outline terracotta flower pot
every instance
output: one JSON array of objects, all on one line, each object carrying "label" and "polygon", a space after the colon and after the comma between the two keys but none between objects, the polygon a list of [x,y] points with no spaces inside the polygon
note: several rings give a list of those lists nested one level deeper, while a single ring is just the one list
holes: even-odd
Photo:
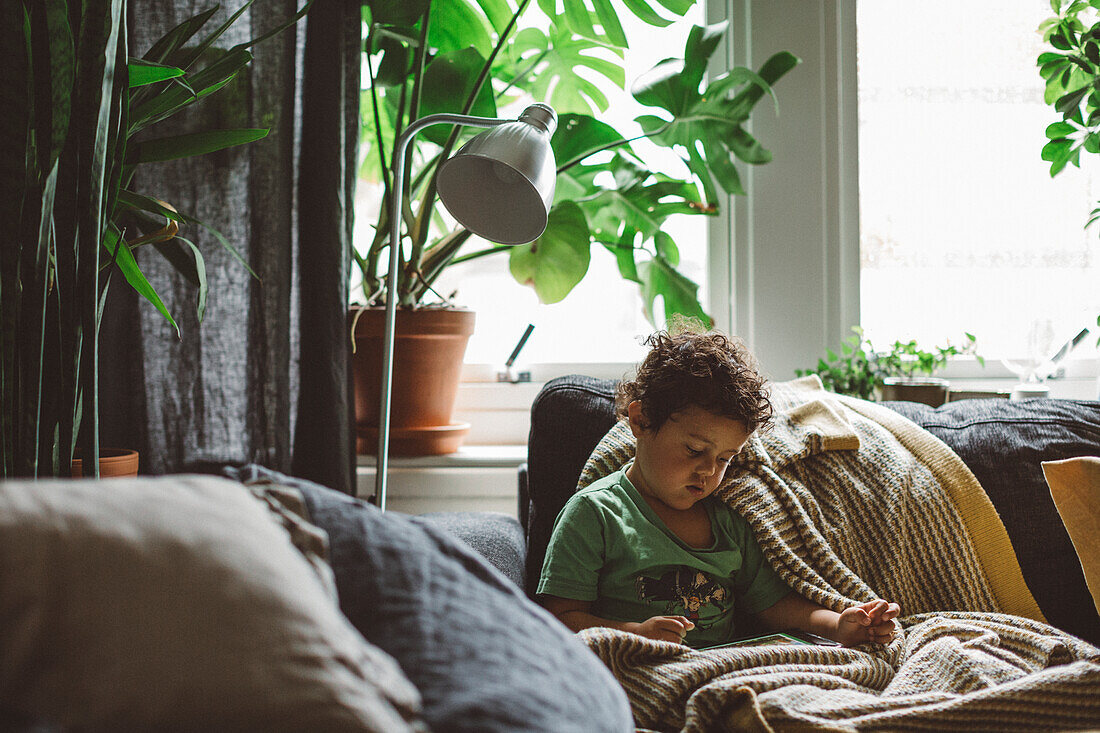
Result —
[{"label": "terracotta flower pot", "polygon": [[[390,418],[390,454],[407,456],[444,454],[456,451],[469,430],[469,423],[454,423],[452,416],[466,346],[474,327],[475,313],[464,309],[424,308],[415,310],[401,309],[397,311]],[[377,450],[385,312],[383,308],[366,308],[356,322],[354,335],[356,350],[353,360],[355,410],[357,426],[357,452],[374,455]],[[347,319],[350,327],[359,308],[352,308]]]},{"label": "terracotta flower pot", "polygon": [[[123,477],[137,476],[139,467],[139,454],[136,450],[123,449],[101,448],[99,462],[100,478]],[[83,462],[81,458],[75,456],[71,462],[71,474],[73,478],[79,478],[83,476]]]},{"label": "terracotta flower pot", "polygon": [[948,380],[933,377],[917,378],[892,377],[885,379],[881,390],[881,400],[886,401],[908,401],[922,403],[934,407],[938,407],[946,403],[949,392],[949,384]]}]

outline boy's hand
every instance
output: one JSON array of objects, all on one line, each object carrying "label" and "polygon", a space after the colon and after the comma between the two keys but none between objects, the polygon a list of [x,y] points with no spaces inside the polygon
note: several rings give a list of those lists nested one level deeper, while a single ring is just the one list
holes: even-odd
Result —
[{"label": "boy's hand", "polygon": [[694,623],[682,616],[654,616],[641,623],[628,624],[626,630],[649,638],[676,643],[681,643],[685,634],[694,628]]},{"label": "boy's hand", "polygon": [[894,620],[900,613],[899,604],[879,599],[847,608],[838,616],[836,640],[848,646],[870,642],[887,643],[893,639],[897,626]]}]

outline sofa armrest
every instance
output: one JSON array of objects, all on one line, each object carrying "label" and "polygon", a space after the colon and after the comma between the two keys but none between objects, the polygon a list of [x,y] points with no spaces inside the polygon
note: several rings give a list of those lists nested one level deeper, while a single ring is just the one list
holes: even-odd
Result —
[{"label": "sofa armrest", "polygon": [[494,512],[432,512],[418,515],[418,519],[429,523],[466,543],[522,590],[525,586],[526,543],[523,528],[516,519],[505,514]]}]

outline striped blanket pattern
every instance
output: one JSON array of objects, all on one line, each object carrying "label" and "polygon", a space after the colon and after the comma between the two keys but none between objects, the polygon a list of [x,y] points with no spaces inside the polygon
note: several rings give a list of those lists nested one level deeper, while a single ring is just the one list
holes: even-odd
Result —
[{"label": "striped blanket pattern", "polygon": [[[824,392],[815,376],[772,386],[777,418],[772,429],[754,437],[729,468],[717,495],[746,518],[769,561],[795,591],[833,610],[879,597],[900,603],[902,633],[888,645],[835,648],[811,646],[736,647],[699,651],[605,628],[584,630],[579,636],[604,661],[627,691],[639,730],[717,731],[722,730],[1100,730],[1100,649],[1046,624],[1026,585],[1002,523],[980,485],[958,457],[934,436],[882,406]],[[633,456],[633,438],[623,422],[606,435],[585,466],[580,487],[617,469]]]}]

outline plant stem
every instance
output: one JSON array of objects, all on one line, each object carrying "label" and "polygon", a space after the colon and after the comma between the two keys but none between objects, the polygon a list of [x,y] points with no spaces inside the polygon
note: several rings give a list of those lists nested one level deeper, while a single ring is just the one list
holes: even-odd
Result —
[{"label": "plant stem", "polygon": [[389,198],[391,187],[391,176],[384,151],[385,147],[382,137],[381,123],[379,111],[379,103],[370,51],[373,47],[374,35],[373,22],[367,38],[368,49],[367,58],[367,67],[371,85],[372,110],[374,121],[376,140],[384,190],[383,194],[384,200]]},{"label": "plant stem", "polygon": [[[461,114],[469,114],[480,91],[489,75],[494,61],[529,4],[531,0],[521,0],[509,23],[501,33],[489,57],[483,66],[462,110]],[[414,262],[419,261],[427,236],[431,206],[436,194],[436,185],[439,168],[437,164],[430,179],[421,201],[410,260]],[[438,160],[444,161],[449,157],[460,133],[460,127],[455,125],[444,146]],[[426,284],[430,285],[438,275],[438,270],[436,275],[426,278]],[[443,263],[444,267],[449,259]]]}]

